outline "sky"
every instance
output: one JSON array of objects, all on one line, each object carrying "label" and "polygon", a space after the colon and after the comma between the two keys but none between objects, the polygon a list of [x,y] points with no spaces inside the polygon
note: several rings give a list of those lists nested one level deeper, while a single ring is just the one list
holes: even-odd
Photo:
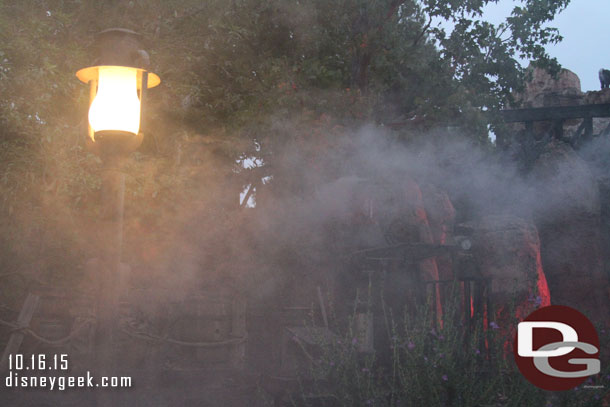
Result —
[{"label": "sky", "polygon": [[[572,0],[566,9],[556,16],[555,20],[548,25],[559,29],[559,33],[565,38],[559,44],[547,47],[547,52],[553,57],[557,58],[561,65],[577,74],[580,78],[582,91],[600,90],[598,72],[600,68],[610,69],[610,0]],[[490,22],[498,23],[507,16],[515,5],[521,1],[501,0],[496,4],[492,4],[487,7],[485,16]],[[528,65],[528,61],[523,61],[523,65]]]}]

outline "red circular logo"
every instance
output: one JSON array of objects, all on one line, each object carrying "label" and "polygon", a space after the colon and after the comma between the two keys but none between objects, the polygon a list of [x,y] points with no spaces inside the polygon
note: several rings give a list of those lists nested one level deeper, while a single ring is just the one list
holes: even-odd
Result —
[{"label": "red circular logo", "polygon": [[516,363],[522,374],[534,385],[545,390],[558,391],[568,390],[581,384],[591,375],[599,373],[600,369],[599,354],[599,340],[593,324],[580,312],[567,306],[553,305],[541,308],[533,312],[523,321],[519,323],[514,341],[513,348]]}]

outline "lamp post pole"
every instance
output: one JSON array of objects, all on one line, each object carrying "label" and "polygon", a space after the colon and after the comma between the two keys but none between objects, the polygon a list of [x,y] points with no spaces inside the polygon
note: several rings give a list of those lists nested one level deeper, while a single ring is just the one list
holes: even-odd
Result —
[{"label": "lamp post pole", "polygon": [[[159,84],[160,80],[158,76],[147,71],[148,54],[141,49],[138,34],[132,31],[123,29],[109,29],[98,34],[95,43],[97,57],[95,65],[79,70],[76,75],[82,81],[90,85],[89,131],[88,147],[101,158],[104,164],[102,175],[102,213],[99,226],[100,259],[97,269],[97,293],[96,297],[97,325],[95,337],[96,365],[100,375],[109,376],[116,374],[118,324],[119,320],[119,298],[121,294],[121,257],[123,237],[123,215],[125,183],[124,167],[130,153],[139,147],[142,141],[140,126],[146,90]],[[113,391],[98,391],[98,405],[115,405]]]},{"label": "lamp post pole", "polygon": [[[102,250],[102,257],[98,271],[96,303],[97,315],[97,327],[94,339],[95,357],[95,364],[99,375],[110,376],[117,374],[117,338],[119,329],[119,299],[121,291],[120,283],[122,246],[123,238],[123,219],[125,175],[122,171],[123,157],[113,157],[105,160],[102,176],[102,205],[103,210],[100,227]],[[111,406],[116,404],[111,390],[100,390],[97,395],[97,406]]]},{"label": "lamp post pole", "polygon": [[[97,303],[99,325],[96,341],[102,351],[107,348],[106,343],[111,344],[117,331],[118,311],[120,288],[121,256],[122,252],[125,175],[122,171],[122,166],[124,162],[124,157],[113,157],[112,159],[105,161],[102,176],[102,204],[103,211],[101,221],[102,243],[102,269],[99,275]],[[99,355],[101,360],[109,360],[103,355]]]}]

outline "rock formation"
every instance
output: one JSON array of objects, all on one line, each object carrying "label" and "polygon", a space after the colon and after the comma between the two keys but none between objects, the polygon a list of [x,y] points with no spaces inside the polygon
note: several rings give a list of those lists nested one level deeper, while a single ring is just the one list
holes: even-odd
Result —
[{"label": "rock formation", "polygon": [[[433,243],[438,244],[446,244],[449,237],[452,232],[456,212],[450,199],[446,192],[431,184],[423,184],[421,187],[422,198],[426,209],[429,226],[432,236]],[[439,277],[442,280],[453,279],[453,274],[452,265],[448,255],[436,257]]]},{"label": "rock formation", "polygon": [[[530,204],[534,220],[540,234],[542,263],[547,277],[553,304],[570,305],[580,310],[596,321],[606,320],[610,309],[608,287],[608,276],[604,269],[604,263],[610,264],[610,257],[602,251],[609,246],[610,229],[608,220],[610,203],[608,188],[607,163],[610,150],[605,133],[610,127],[610,118],[594,118],[593,123],[593,136],[604,135],[584,144],[573,139],[582,123],[582,119],[568,120],[563,123],[563,135],[561,140],[550,140],[555,124],[551,122],[534,122],[534,141],[521,151],[528,162],[529,178],[531,185]],[[532,78],[522,94],[516,95],[516,99],[523,108],[547,107],[610,103],[610,89],[581,93],[579,77],[564,68],[555,80],[542,69],[532,69]],[[515,133],[523,130],[523,123],[513,126]],[[570,145],[577,145],[578,151],[574,150]]]},{"label": "rock formation", "polygon": [[539,231],[542,244],[542,260],[548,280],[553,303],[571,306],[580,310],[595,320],[600,321],[608,315],[608,280],[603,269],[601,218],[598,183],[586,164],[570,146],[559,142],[552,142],[547,145],[535,164],[530,175],[533,187],[533,214]]},{"label": "rock formation", "polygon": [[496,316],[499,326],[506,326],[511,323],[510,317],[507,313],[509,306],[514,305],[514,315],[520,319],[524,318],[535,309],[541,306],[550,305],[551,300],[545,274],[542,267],[540,244],[537,229],[533,224],[517,217],[504,215],[489,215],[473,223],[474,253],[482,276],[491,279],[491,299],[496,312]]},{"label": "rock formation", "polygon": [[517,101],[521,103],[521,107],[526,108],[556,106],[567,106],[580,104],[583,97],[579,76],[567,69],[562,69],[557,78],[553,78],[547,71],[537,68],[531,69],[531,80],[526,83],[524,92],[516,97]]}]

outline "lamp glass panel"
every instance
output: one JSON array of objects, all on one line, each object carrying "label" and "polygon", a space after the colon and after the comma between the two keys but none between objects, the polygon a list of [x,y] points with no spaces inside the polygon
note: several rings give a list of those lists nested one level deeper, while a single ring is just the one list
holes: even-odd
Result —
[{"label": "lamp glass panel", "polygon": [[137,92],[137,70],[134,68],[115,66],[99,66],[98,88],[97,93],[89,109],[89,121],[94,132],[105,130],[125,131],[137,134],[139,130],[140,120],[140,102]]}]

